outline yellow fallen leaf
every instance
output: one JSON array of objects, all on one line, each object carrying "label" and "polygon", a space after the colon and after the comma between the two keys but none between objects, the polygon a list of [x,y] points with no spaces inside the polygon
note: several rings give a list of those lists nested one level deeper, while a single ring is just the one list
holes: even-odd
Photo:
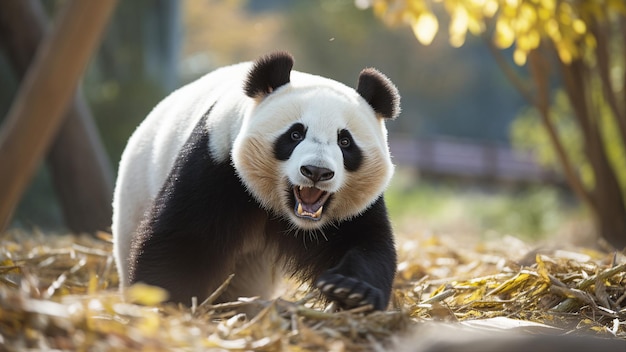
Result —
[{"label": "yellow fallen leaf", "polygon": [[536,257],[537,268],[537,272],[540,276],[545,282],[550,282],[549,274],[544,261],[543,260],[540,254],[537,254]]},{"label": "yellow fallen leaf", "polygon": [[140,283],[137,283],[128,288],[125,292],[126,299],[130,302],[143,305],[155,305],[164,302],[168,297],[167,291],[161,288]]}]

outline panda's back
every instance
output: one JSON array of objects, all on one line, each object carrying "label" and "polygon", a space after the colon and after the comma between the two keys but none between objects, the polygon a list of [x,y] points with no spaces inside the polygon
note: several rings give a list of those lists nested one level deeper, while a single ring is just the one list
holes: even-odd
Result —
[{"label": "panda's back", "polygon": [[[250,64],[244,63],[219,69],[210,73],[195,81],[176,90],[157,105],[139,126],[130,138],[120,163],[120,173],[127,169],[143,181],[134,184],[144,184],[150,198],[154,198],[167,177],[167,171],[171,170],[179,152],[194,128],[203,116],[219,101],[222,109],[226,110],[244,100],[244,95],[240,88]],[[231,124],[236,125],[240,124],[237,114],[230,114]],[[208,118],[217,117],[213,112]]]}]

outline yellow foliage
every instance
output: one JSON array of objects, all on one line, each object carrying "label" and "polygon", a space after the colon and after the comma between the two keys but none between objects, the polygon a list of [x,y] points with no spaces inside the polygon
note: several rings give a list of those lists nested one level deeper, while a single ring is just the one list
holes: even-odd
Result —
[{"label": "yellow foliage", "polygon": [[436,17],[430,12],[423,12],[412,25],[413,32],[420,43],[424,45],[428,45],[431,44],[438,30],[439,25]]},{"label": "yellow foliage", "polygon": [[452,19],[449,26],[450,40],[450,44],[454,47],[459,47],[463,45],[465,41],[466,35],[468,29],[469,17],[466,9],[462,6],[455,6],[454,11],[451,15]]},{"label": "yellow foliage", "polygon": [[576,33],[581,35],[584,34],[585,34],[587,26],[586,26],[585,22],[580,19],[573,20],[572,27]]},{"label": "yellow foliage", "polygon": [[515,41],[515,34],[510,26],[509,22],[502,18],[498,18],[496,25],[495,31],[494,42],[497,47],[501,49],[505,49],[511,46]]},{"label": "yellow foliage", "polygon": [[518,48],[514,51],[513,56],[513,58],[515,63],[520,66],[523,66],[526,62],[528,53]]},{"label": "yellow foliage", "polygon": [[[529,52],[539,47],[542,41],[551,41],[555,47],[561,61],[568,64],[573,60],[584,56],[587,51],[595,48],[595,39],[588,31],[592,22],[601,22],[607,20],[607,14],[617,14],[626,15],[626,2],[621,0],[576,1],[572,0],[437,0],[372,0],[375,14],[395,24],[402,21],[409,23],[419,41],[424,44],[429,44],[436,34],[441,20],[435,17],[446,15],[450,18],[448,31],[450,44],[455,47],[463,46],[468,31],[475,35],[483,35],[490,23],[495,23],[492,40],[496,47],[503,49],[515,46],[513,58],[517,65],[524,65]],[[434,7],[442,3],[442,12]],[[426,11],[427,15],[423,19],[420,15]],[[432,11],[426,10],[432,7]]]}]

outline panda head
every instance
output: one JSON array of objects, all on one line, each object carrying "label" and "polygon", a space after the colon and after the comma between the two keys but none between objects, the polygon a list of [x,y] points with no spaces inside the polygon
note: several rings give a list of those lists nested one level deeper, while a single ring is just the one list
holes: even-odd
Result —
[{"label": "panda head", "polygon": [[395,118],[399,112],[399,96],[396,88],[387,77],[373,69],[365,69],[360,74],[356,90],[332,80],[291,70],[293,65],[293,58],[288,53],[274,53],[255,62],[248,74],[244,89],[247,96],[255,101],[246,114],[233,148],[233,162],[240,178],[250,193],[269,211],[289,221],[298,229],[315,229],[353,217],[361,213],[381,195],[394,172],[388,149],[385,120]]}]

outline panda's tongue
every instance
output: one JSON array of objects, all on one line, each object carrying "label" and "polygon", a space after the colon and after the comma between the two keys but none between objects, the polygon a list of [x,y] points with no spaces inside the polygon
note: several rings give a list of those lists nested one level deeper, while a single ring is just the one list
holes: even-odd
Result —
[{"label": "panda's tongue", "polygon": [[303,188],[299,190],[299,195],[302,202],[302,203],[307,204],[313,204],[317,202],[320,198],[323,193],[323,191],[317,188],[313,187],[303,187]]}]

